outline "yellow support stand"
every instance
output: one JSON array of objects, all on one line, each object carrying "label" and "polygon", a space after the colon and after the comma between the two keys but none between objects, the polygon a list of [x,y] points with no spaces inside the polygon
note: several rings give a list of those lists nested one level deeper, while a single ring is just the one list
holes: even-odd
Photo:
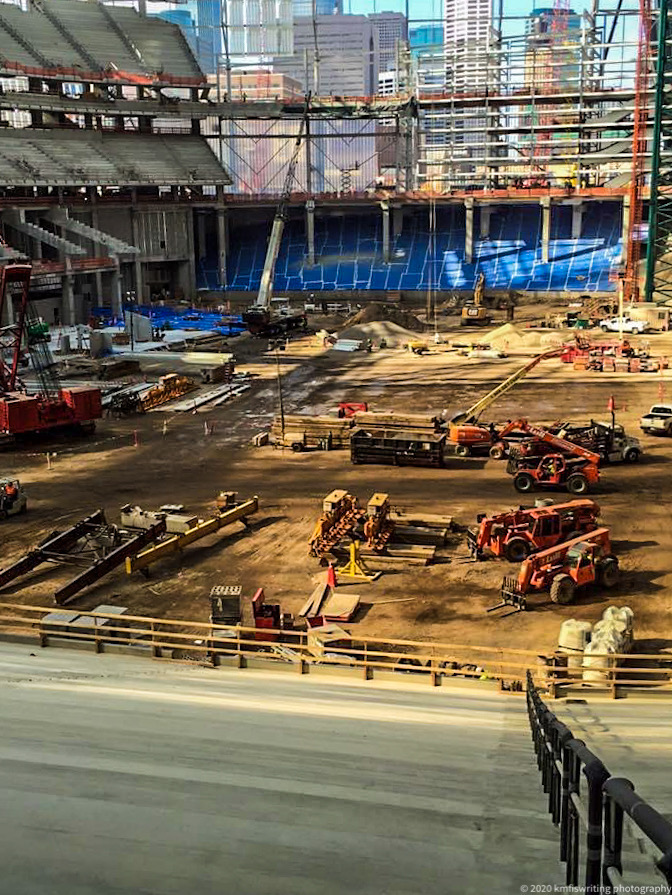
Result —
[{"label": "yellow support stand", "polygon": [[373,575],[369,573],[359,555],[360,541],[353,541],[350,546],[349,551],[349,559],[345,566],[337,570],[339,579],[348,578],[352,580],[372,582],[377,578],[379,573]]}]

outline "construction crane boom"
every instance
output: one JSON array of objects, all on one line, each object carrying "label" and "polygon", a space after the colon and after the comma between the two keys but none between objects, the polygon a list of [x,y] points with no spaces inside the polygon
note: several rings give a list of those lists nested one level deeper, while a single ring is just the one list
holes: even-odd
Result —
[{"label": "construction crane boom", "polygon": [[254,307],[258,309],[270,309],[273,289],[273,282],[275,269],[285,225],[287,218],[287,209],[295,176],[300,151],[305,133],[310,102],[310,94],[308,94],[293,151],[287,169],[283,189],[275,215],[269,240],[257,298]]},{"label": "construction crane boom", "polygon": [[451,419],[451,423],[458,424],[467,423],[476,424],[482,413],[500,397],[511,389],[516,383],[522,379],[543,360],[559,356],[562,352],[562,348],[556,348],[538,355],[502,382],[478,401],[465,410],[457,414]]}]

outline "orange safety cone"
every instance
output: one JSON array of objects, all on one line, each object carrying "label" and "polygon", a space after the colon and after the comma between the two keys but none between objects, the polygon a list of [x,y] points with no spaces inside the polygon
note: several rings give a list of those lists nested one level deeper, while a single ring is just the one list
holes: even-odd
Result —
[{"label": "orange safety cone", "polygon": [[335,589],[337,585],[336,572],[333,563],[330,562],[328,565],[327,574],[327,584],[330,588]]}]

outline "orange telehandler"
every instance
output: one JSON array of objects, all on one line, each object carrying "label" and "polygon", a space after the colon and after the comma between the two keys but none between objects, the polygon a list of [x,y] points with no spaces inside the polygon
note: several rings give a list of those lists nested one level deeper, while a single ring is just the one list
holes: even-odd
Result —
[{"label": "orange telehandler", "polygon": [[605,528],[598,528],[593,531],[528,557],[522,564],[517,578],[504,578],[502,586],[502,601],[487,611],[513,606],[515,611],[527,610],[527,594],[549,590],[551,600],[557,604],[567,604],[573,602],[577,589],[596,583],[607,589],[615,586],[619,579],[620,571],[617,558],[612,554],[609,530]]}]

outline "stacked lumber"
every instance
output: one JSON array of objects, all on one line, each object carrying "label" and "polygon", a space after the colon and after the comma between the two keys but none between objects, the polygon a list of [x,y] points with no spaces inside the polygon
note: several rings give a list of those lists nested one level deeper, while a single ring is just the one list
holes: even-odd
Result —
[{"label": "stacked lumber", "polygon": [[394,522],[402,525],[417,526],[427,528],[446,529],[451,532],[454,527],[454,521],[452,516],[437,514],[433,514],[418,512],[410,512],[403,510],[392,510],[390,513],[390,519]]},{"label": "stacked lumber", "polygon": [[[322,447],[330,437],[331,449],[344,448],[349,445],[352,420],[328,416],[313,416],[294,414],[296,415],[285,415],[284,421],[285,445],[299,443],[308,448],[315,448]],[[282,444],[282,425],[280,417],[276,416],[273,422],[271,430],[272,441],[277,444]]]},{"label": "stacked lumber", "polygon": [[354,413],[355,426],[367,429],[396,429],[423,432],[436,432],[441,431],[442,423],[437,417],[426,414],[420,414],[400,413],[392,411],[388,412],[384,411],[378,412],[367,411]]}]

